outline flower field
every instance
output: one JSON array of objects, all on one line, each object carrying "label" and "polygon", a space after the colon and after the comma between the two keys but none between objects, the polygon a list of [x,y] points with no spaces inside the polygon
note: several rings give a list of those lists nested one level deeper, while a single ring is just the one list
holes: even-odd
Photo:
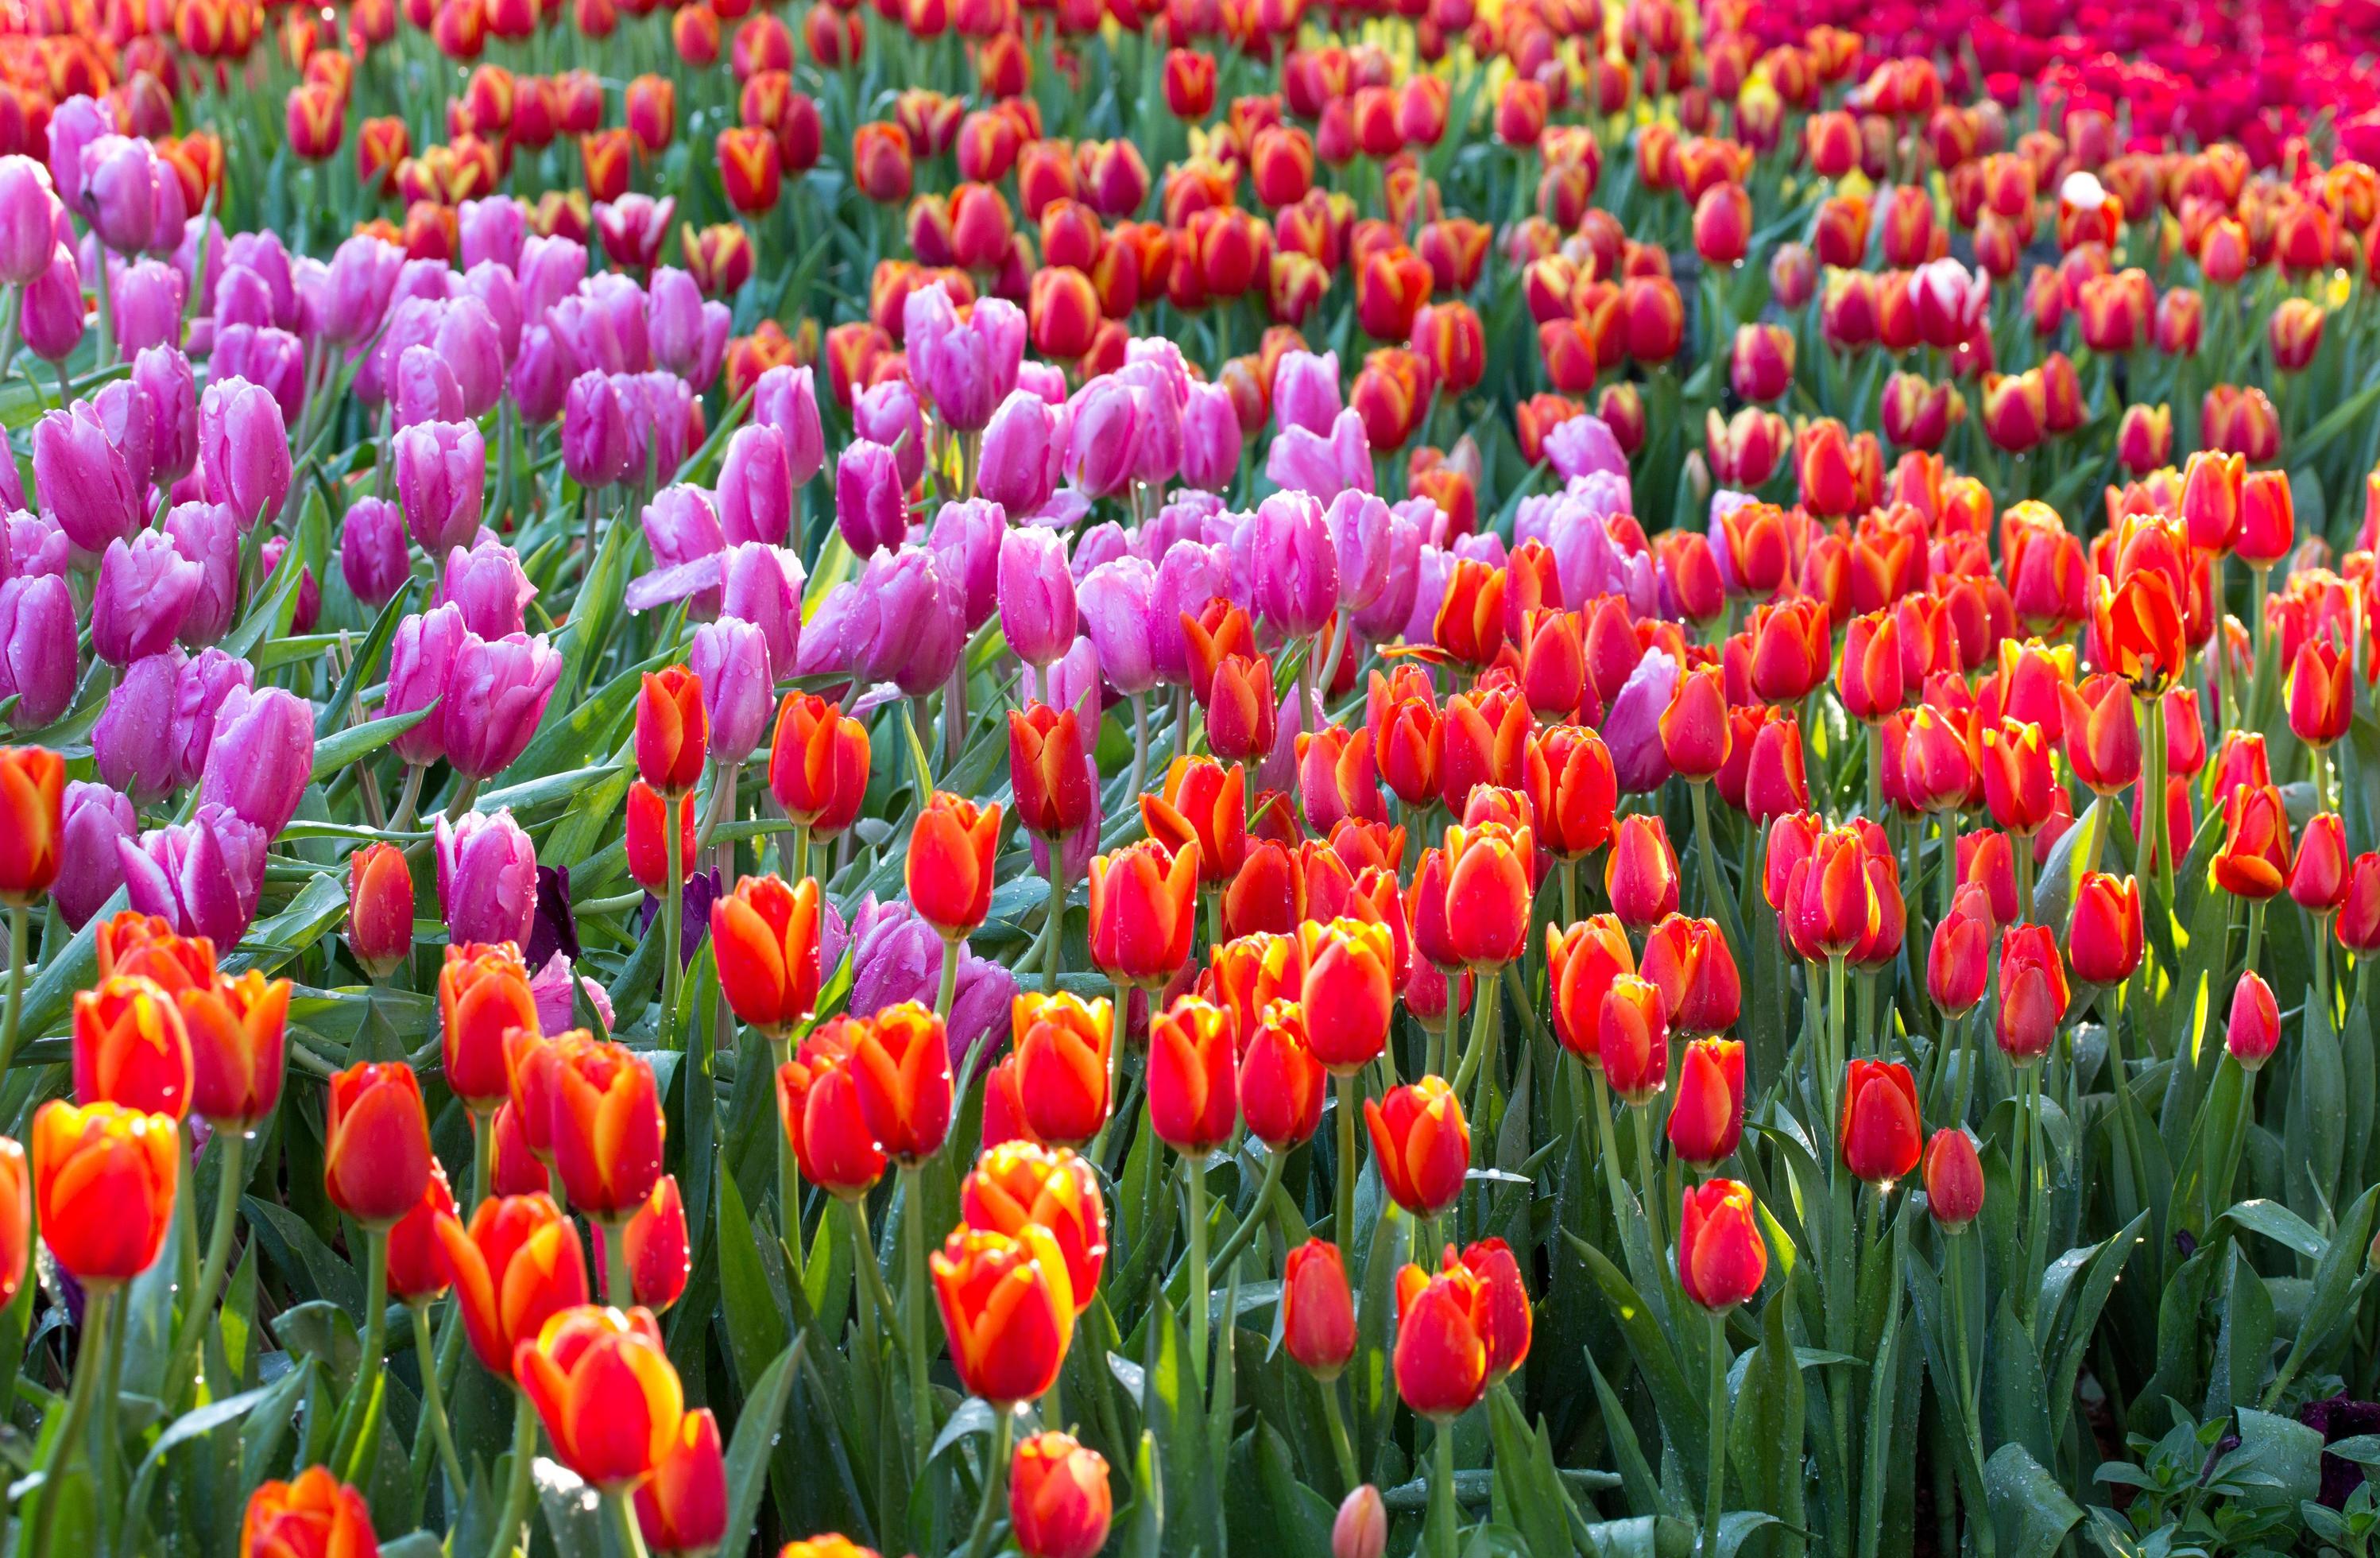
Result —
[{"label": "flower field", "polygon": [[2380,1535],[2380,4],[1830,0],[0,0],[0,890],[11,946],[0,1036],[0,1544],[18,1558],[598,1558],[775,1552],[784,1558],[1732,1558],[2365,1557]]}]

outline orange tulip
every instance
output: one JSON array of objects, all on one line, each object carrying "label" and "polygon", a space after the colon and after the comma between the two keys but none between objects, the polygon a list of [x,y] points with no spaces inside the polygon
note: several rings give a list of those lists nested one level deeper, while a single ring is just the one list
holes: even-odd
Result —
[{"label": "orange tulip", "polygon": [[1249,1036],[1242,1045],[1236,1077],[1241,1109],[1251,1133],[1277,1152],[1285,1150],[1310,1137],[1319,1123],[1327,1076],[1307,1038],[1302,1005],[1293,1000],[1273,1000],[1265,1006],[1259,1019],[1240,1029]]},{"label": "orange tulip", "polygon": [[1229,1138],[1237,1122],[1233,1024],[1229,1010],[1187,994],[1150,1018],[1147,1078],[1149,1122],[1158,1138],[1189,1158],[1201,1159]]},{"label": "orange tulip", "polygon": [[[1239,1034],[1253,1035],[1275,1001],[1295,1003],[1302,999],[1306,962],[1298,935],[1261,932],[1230,940],[1210,952],[1210,967],[1200,981],[1201,993],[1232,1010]],[[1297,1020],[1301,1038],[1304,1032],[1302,1016]]]},{"label": "orange tulip", "polygon": [[2108,669],[2127,681],[2138,694],[2161,694],[2181,673],[2186,654],[2182,600],[2166,574],[2151,567],[2131,573],[2119,584],[2099,580],[2094,603],[2094,635]]},{"label": "orange tulip", "polygon": [[2009,927],[2002,934],[1999,1005],[1995,1039],[2012,1063],[2021,1066],[2035,1062],[2046,1053],[2065,1016],[2070,992],[2053,931],[2047,927],[2028,924]]},{"label": "orange tulip", "polygon": [[855,1051],[868,1031],[865,1021],[842,1016],[820,1027],[803,1042],[795,1057],[777,1067],[777,1099],[780,1125],[794,1150],[803,1176],[846,1199],[865,1194],[882,1175],[888,1160],[863,1112]]},{"label": "orange tulip", "polygon": [[176,1002],[188,1041],[191,1067],[190,1108],[215,1127],[242,1131],[253,1129],[274,1112],[282,1091],[286,1017],[292,985],[288,980],[268,980],[253,968],[235,979],[218,979],[209,987],[185,989]]},{"label": "orange tulip", "polygon": [[1417,1218],[1434,1217],[1451,1206],[1460,1195],[1470,1157],[1470,1133],[1452,1089],[1443,1078],[1427,1075],[1415,1083],[1390,1089],[1383,1100],[1364,1100],[1365,1117],[1384,1189],[1398,1205]]},{"label": "orange tulip", "polygon": [[447,1261],[467,1336],[482,1365],[500,1378],[510,1378],[515,1346],[534,1338],[552,1316],[589,1301],[587,1268],[577,1226],[544,1193],[487,1199],[475,1210],[467,1226],[450,1218],[437,1223],[437,1232]]},{"label": "orange tulip", "polygon": [[1609,842],[1613,832],[1618,786],[1608,748],[1597,733],[1572,725],[1557,725],[1546,731],[1538,742],[1551,786],[1545,805],[1539,809],[1539,846],[1572,861]]},{"label": "orange tulip", "polygon": [[385,978],[409,957],[413,940],[413,883],[403,852],[392,844],[375,843],[349,857],[350,901],[348,923],[348,943],[359,964],[376,978]]},{"label": "orange tulip", "polygon": [[331,1077],[324,1151],[325,1188],[333,1204],[369,1227],[388,1227],[411,1210],[423,1194],[432,1161],[426,1114],[417,1077],[404,1062],[356,1064]]},{"label": "orange tulip", "polygon": [[124,977],[146,978],[176,995],[188,989],[212,987],[216,978],[214,949],[209,938],[178,936],[162,918],[127,909],[100,923],[94,940],[100,980]]},{"label": "orange tulip", "polygon": [[1014,1235],[967,1227],[956,1228],[929,1260],[931,1277],[949,1340],[952,1360],[964,1389],[1002,1410],[1041,1395],[1055,1382],[1072,1335],[1077,1308],[1063,1255],[1049,1230],[1028,1223]]},{"label": "orange tulip", "polygon": [[1297,1363],[1326,1384],[1337,1378],[1353,1357],[1357,1342],[1353,1296],[1338,1246],[1316,1237],[1287,1254],[1281,1294],[1283,1346]]},{"label": "orange tulip", "polygon": [[2350,868],[2342,821],[2337,812],[2322,812],[2310,819],[2299,842],[2288,886],[2293,901],[2312,912],[2322,916],[2336,912],[2348,898]]},{"label": "orange tulip", "polygon": [[662,1173],[663,1120],[650,1064],[623,1045],[566,1035],[556,1043],[551,1143],[555,1166],[573,1209],[597,1222],[625,1219],[643,1204]]},{"label": "orange tulip", "polygon": [[1673,1029],[1686,1035],[1716,1035],[1734,1027],[1741,1009],[1741,980],[1731,952],[1717,922],[1671,915],[1656,925],[1646,937],[1641,973],[1661,989]]},{"label": "orange tulip", "polygon": [[1193,842],[1175,851],[1151,838],[1093,858],[1089,870],[1090,950],[1093,963],[1112,980],[1153,989],[1163,985],[1187,962],[1196,919],[1200,850]]},{"label": "orange tulip", "polygon": [[1605,867],[1606,893],[1621,922],[1633,928],[1646,928],[1678,908],[1680,888],[1678,864],[1667,834],[1665,822],[1656,813],[1632,812],[1620,819]]},{"label": "orange tulip", "polygon": [[1335,1077],[1349,1077],[1378,1057],[1384,1047],[1394,1007],[1394,942],[1388,926],[1354,918],[1342,918],[1324,924],[1307,920],[1297,929],[1305,968],[1300,1000],[1308,1041],[1317,1059]]},{"label": "orange tulip", "polygon": [[[1094,1558],[1105,1544],[1113,1515],[1108,1465],[1103,1457],[1064,1432],[1044,1431],[1016,1445],[1010,1468],[1009,1506],[1012,1536],[1025,1558]],[[1208,59],[1208,97],[1211,103],[1211,63]]]},{"label": "orange tulip", "polygon": [[937,791],[915,821],[905,867],[905,881],[910,902],[917,916],[951,940],[962,939],[982,924],[989,911],[1002,812],[997,802],[984,806],[948,792]]},{"label": "orange tulip", "polygon": [[2049,820],[2056,797],[2056,777],[2050,760],[2050,739],[2038,724],[2005,717],[1982,728],[1978,755],[1989,809],[1997,825],[2020,838],[2028,839]]},{"label": "orange tulip", "polygon": [[1985,1175],[1973,1143],[1961,1127],[1952,1126],[1937,1130],[1928,1143],[1923,1158],[1923,1173],[1930,1215],[1947,1231],[1958,1233],[1980,1214],[1985,1195]]},{"label": "orange tulip", "polygon": [[850,1060],[862,1115],[882,1152],[897,1162],[913,1166],[938,1153],[950,1129],[953,1101],[949,1046],[943,1020],[924,1005],[913,1000],[880,1010],[856,1036]]},{"label": "orange tulip", "polygon": [[0,748],[0,902],[20,909],[37,905],[55,879],[60,867],[65,764],[58,753],[43,748]]},{"label": "orange tulip", "polygon": [[831,703],[811,693],[789,693],[781,707],[772,740],[769,766],[769,789],[790,821],[810,826],[817,835],[839,834],[856,815],[867,786],[870,763],[870,744],[865,725],[843,714],[840,703]]},{"label": "orange tulip", "polygon": [[178,1121],[189,1111],[193,1067],[190,1042],[174,998],[155,982],[137,976],[117,976],[75,996],[72,1049],[75,1093],[81,1103],[114,1102],[140,1112],[164,1114]]},{"label": "orange tulip", "polygon": [[434,1159],[421,1199],[389,1230],[386,1283],[388,1296],[407,1304],[424,1303],[445,1293],[453,1283],[452,1272],[439,1233],[440,1224],[455,1221],[456,1204],[443,1167]]},{"label": "orange tulip", "polygon": [[708,727],[700,679],[686,665],[672,665],[658,673],[644,674],[636,711],[635,747],[639,777],[653,789],[670,799],[690,792],[698,782],[707,753]]},{"label": "orange tulip", "polygon": [[1531,869],[1534,843],[1531,831],[1525,824],[1514,832],[1494,822],[1474,828],[1450,827],[1445,837],[1449,866],[1447,916],[1454,949],[1463,962],[1475,970],[1492,970],[1518,957],[1526,945],[1532,892]]},{"label": "orange tulip", "polygon": [[243,1517],[239,1548],[242,1558],[314,1558],[318,1555],[365,1555],[378,1552],[370,1509],[361,1491],[340,1481],[327,1467],[318,1465],[304,1470],[294,1481],[266,1480],[250,1494]]},{"label": "orange tulip", "polygon": [[539,1415],[558,1458],[584,1480],[615,1493],[643,1479],[670,1454],[677,1440],[684,1411],[683,1389],[650,1312],[639,1308],[627,1312],[585,1305],[559,1311],[545,1321],[535,1338],[516,1344],[513,1365],[516,1381]]},{"label": "orange tulip", "polygon": [[1092,1139],[1106,1123],[1111,1104],[1109,1081],[1113,1019],[1113,1005],[1104,997],[1087,1002],[1070,993],[1021,992],[1014,999],[1013,1015],[1016,1078],[1026,1126],[1041,1141],[1078,1146]]},{"label": "orange tulip", "polygon": [[2077,886],[2067,931],[2067,951],[2075,977],[2088,983],[2108,985],[2122,983],[2139,967],[2143,952],[2142,907],[2138,882],[2132,877],[2118,878],[2104,872],[2087,872]]},{"label": "orange tulip", "polygon": [[1906,1067],[1897,1063],[1855,1058],[1850,1062],[1842,1093],[1837,1144],[1844,1167],[1864,1183],[1887,1187],[1916,1168],[1924,1144],[1914,1079]]},{"label": "orange tulip", "polygon": [[1195,843],[1203,880],[1209,884],[1230,881],[1240,871],[1246,847],[1245,773],[1239,763],[1220,764],[1208,758],[1178,758],[1170,765],[1160,793],[1138,797],[1144,823],[1149,836],[1176,853]]},{"label": "orange tulip", "polygon": [[714,902],[710,910],[711,939],[722,991],[737,1018],[780,1042],[814,1013],[821,976],[820,947],[820,894],[817,881],[808,877],[790,886],[771,874],[741,879],[731,895]]},{"label": "orange tulip", "polygon": [[987,1148],[960,1187],[960,1213],[965,1227],[1021,1238],[1026,1226],[1038,1227],[1053,1240],[1062,1260],[1077,1314],[1094,1301],[1107,1254],[1107,1222],[1097,1176],[1089,1162],[1070,1150],[1013,1140]]},{"label": "orange tulip", "polygon": [[2066,752],[2077,777],[2099,795],[2109,797],[2129,788],[2138,781],[2142,763],[2141,734],[2131,688],[2119,677],[2104,673],[2085,679],[2079,688],[2058,685]]},{"label": "orange tulip", "polygon": [[1444,1424],[1472,1408],[1483,1395],[1488,1382],[1490,1322],[1486,1283],[1451,1254],[1445,1268],[1435,1275],[1411,1263],[1397,1275],[1397,1337],[1392,1359],[1399,1394],[1413,1411]]},{"label": "orange tulip", "polygon": [[1658,986],[1639,975],[1615,974],[1603,1000],[1597,1022],[1597,1053],[1613,1090],[1629,1104],[1646,1104],[1666,1087],[1669,1029],[1666,1003]]},{"label": "orange tulip", "polygon": [[2291,731],[2307,746],[2322,749],[2345,736],[2355,712],[2351,657],[2326,638],[2313,638],[2301,644],[2289,666],[2287,688],[2287,713]]},{"label": "orange tulip", "polygon": [[713,1552],[725,1538],[730,1515],[727,1475],[720,1430],[712,1411],[703,1408],[686,1413],[668,1449],[655,1464],[651,1476],[635,1489],[634,1501],[640,1531],[649,1552],[659,1555]]},{"label": "orange tulip", "polygon": [[1678,1087],[1666,1130],[1673,1151],[1681,1161],[1707,1171],[1732,1154],[1740,1141],[1742,1125],[1744,1077],[1743,1045],[1738,1041],[1703,1037],[1687,1044],[1681,1064]]},{"label": "orange tulip", "polygon": [[2231,789],[2225,807],[2226,837],[2213,862],[2216,883],[2226,891],[2251,900],[2270,899],[2281,891],[2289,877],[2292,852],[2286,809],[2277,787],[2267,784],[2259,785],[2241,785]]},{"label": "orange tulip", "polygon": [[84,1285],[128,1283],[155,1262],[172,1213],[179,1167],[178,1132],[174,1119],[102,1102],[83,1108],[63,1100],[51,1100],[36,1114],[31,1135],[34,1197],[43,1240],[61,1267]]},{"label": "orange tulip", "polygon": [[1625,930],[1615,915],[1602,914],[1584,919],[1563,930],[1548,925],[1547,931],[1547,958],[1557,1036],[1565,1048],[1591,1065],[1600,1065],[1599,1041],[1603,1000],[1617,977],[1636,972],[1635,959]]},{"label": "orange tulip", "polygon": [[1756,1296],[1765,1278],[1768,1254],[1757,1223],[1753,1195],[1747,1187],[1732,1180],[1712,1179],[1683,1192],[1678,1247],[1678,1274],[1686,1297],[1706,1309],[1724,1311]]},{"label": "orange tulip", "polygon": [[528,975],[514,944],[506,943],[493,945],[449,945],[438,981],[444,1077],[450,1089],[472,1111],[484,1114],[507,1097],[509,1070],[505,1053],[506,1036],[515,1029],[537,1029],[537,1006],[528,988]]}]

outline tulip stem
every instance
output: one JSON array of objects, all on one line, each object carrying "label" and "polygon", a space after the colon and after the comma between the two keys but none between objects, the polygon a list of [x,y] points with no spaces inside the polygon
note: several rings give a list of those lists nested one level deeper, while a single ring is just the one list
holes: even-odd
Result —
[{"label": "tulip stem", "polygon": [[1329,637],[1329,649],[1323,663],[1320,683],[1324,697],[1328,698],[1336,679],[1338,670],[1350,641],[1352,624],[1347,615],[1342,611],[1335,615],[1334,626]]},{"label": "tulip stem", "polygon": [[1625,1211],[1627,1199],[1618,1159],[1616,1127],[1609,1082],[1600,1065],[1589,1064],[1588,1068],[1595,1084],[1597,1119],[1601,1141],[1601,1151],[1616,1230],[1624,1230],[1626,1223]]},{"label": "tulip stem", "polygon": [[1830,955],[1828,960],[1828,998],[1826,1015],[1828,1043],[1819,1089],[1826,1102],[1826,1118],[1831,1126],[1838,1118],[1839,1093],[1846,1059],[1843,1030],[1845,1012],[1846,958],[1840,952]]},{"label": "tulip stem", "polygon": [[649,1558],[649,1551],[643,1540],[639,1522],[634,1508],[632,1492],[625,1489],[604,1493],[601,1501],[612,1513],[618,1530],[619,1552],[626,1558]]},{"label": "tulip stem", "polygon": [[994,1419],[991,1449],[983,1468],[983,1493],[965,1550],[966,1558],[983,1558],[990,1551],[990,1532],[999,1508],[1004,1501],[1005,1484],[1014,1445],[1014,1416],[1013,1408],[992,1403]]},{"label": "tulip stem", "polygon": [[[779,1227],[788,1263],[789,1281],[797,1287],[804,1284],[804,1247],[800,1213],[799,1169],[788,1135],[781,1123],[776,1138]],[[771,1090],[775,1086],[773,1078],[794,1056],[790,1035],[783,1038],[771,1037],[768,1041],[772,1060]]]},{"label": "tulip stem", "polygon": [[1482,1064],[1487,1047],[1487,1037],[1492,1016],[1500,1002],[1500,994],[1488,980],[1479,980],[1475,998],[1471,1032],[1455,1075],[1451,1079],[1451,1089],[1458,1099],[1463,1096]]},{"label": "tulip stem", "polygon": [[929,1379],[926,1309],[927,1265],[927,1236],[925,1216],[925,1177],[920,1164],[905,1164],[901,1170],[905,1199],[903,1217],[905,1270],[903,1317],[905,1335],[913,1423],[912,1439],[917,1478],[923,1479],[934,1435],[933,1401]]},{"label": "tulip stem", "polygon": [[1231,1263],[1248,1247],[1256,1233],[1269,1221],[1269,1211],[1282,1176],[1285,1161],[1284,1151],[1268,1150],[1266,1165],[1254,1202],[1211,1257],[1210,1269],[1228,1272]]},{"label": "tulip stem", "polygon": [[1209,1369],[1208,1355],[1211,1295],[1208,1252],[1207,1225],[1206,1162],[1204,1153],[1183,1154],[1183,1169],[1185,1185],[1190,1290],[1191,1349],[1195,1377],[1203,1394]]},{"label": "tulip stem", "polygon": [[2040,1116],[2043,1074],[2046,1067],[2046,1058],[2026,1065],[2023,1132],[2031,1140],[2022,1191],[2029,1203],[2025,1264],[2019,1273],[2017,1298],[2020,1316],[2030,1321],[2046,1253],[2048,1209],[2047,1202],[2046,1144],[2041,1130]]},{"label": "tulip stem", "polygon": [[1350,1070],[1341,1074],[1335,1079],[1338,1097],[1337,1151],[1333,1235],[1342,1250],[1353,1250],[1354,1238],[1354,1217],[1356,1147],[1355,1115],[1360,1105],[1361,1072]]},{"label": "tulip stem", "polygon": [[65,1414],[50,1447],[51,1461],[42,1468],[46,1474],[28,1540],[19,1550],[30,1558],[47,1558],[55,1506],[64,1491],[64,1475],[71,1467],[73,1451],[83,1436],[82,1429],[103,1369],[110,1318],[119,1290],[116,1284],[94,1284],[88,1287],[82,1337]]},{"label": "tulip stem", "polygon": [[604,1254],[604,1299],[609,1306],[625,1312],[634,1304],[633,1278],[625,1246],[625,1234],[629,1219],[613,1215],[595,1220]]},{"label": "tulip stem", "polygon": [[1062,950],[1065,892],[1061,858],[1062,845],[1051,848],[1050,870],[1048,874],[1049,895],[1044,928],[1043,986],[1045,993],[1055,994]]},{"label": "tulip stem", "polygon": [[[1706,900],[1704,910],[1721,927],[1731,957],[1740,968],[1745,959],[1742,934],[1733,902],[1726,892],[1709,815],[1706,781],[1691,781],[1687,785],[1691,799],[1702,884]],[[1567,894],[1569,882],[1566,877],[1565,912],[1570,914],[1572,907]]]},{"label": "tulip stem", "polygon": [[408,763],[407,767],[406,777],[401,789],[396,808],[388,823],[390,832],[402,832],[409,830],[413,824],[426,770],[423,765]]},{"label": "tulip stem", "polygon": [[2256,969],[2261,951],[2268,900],[2253,899],[2249,902],[2247,936],[2243,971],[2252,973]]},{"label": "tulip stem", "polygon": [[474,1145],[474,1176],[471,1205],[474,1210],[492,1193],[493,1175],[493,1127],[495,1114],[493,1110],[469,1110]]},{"label": "tulip stem", "polygon": [[449,1508],[458,1509],[468,1488],[453,1440],[442,1392],[426,1302],[410,1303],[417,1360],[420,1363],[423,1416],[433,1437],[448,1485]]},{"label": "tulip stem", "polygon": [[2161,694],[2149,697],[2148,701],[2141,813],[2144,831],[2154,837],[2155,876],[2165,912],[2170,917],[2176,910],[2175,862],[2173,857],[2176,841],[2172,838],[2166,791],[2168,759],[2164,699]]},{"label": "tulip stem", "polygon": [[183,1383],[192,1364],[225,1270],[237,1221],[237,1198],[244,1184],[243,1165],[246,1144],[245,1132],[228,1129],[216,1133],[222,1144],[218,1157],[220,1178],[213,1218],[197,1285],[188,1294],[182,1322],[164,1379],[166,1405],[170,1408],[181,1399]]},{"label": "tulip stem", "polygon": [[2011,838],[2018,894],[2017,924],[2029,925],[2035,921],[2034,863],[2032,834],[2022,834]]},{"label": "tulip stem", "polygon": [[810,835],[811,828],[808,822],[797,822],[793,829],[790,875],[796,884],[809,875]]},{"label": "tulip stem", "polygon": [[365,1331],[362,1341],[360,1371],[344,1411],[332,1468],[346,1482],[360,1484],[376,1433],[384,1374],[388,1260],[390,1228],[383,1226],[366,1227]]},{"label": "tulip stem", "polygon": [[516,1386],[514,1390],[515,1409],[510,1464],[504,1503],[487,1558],[512,1558],[527,1512],[531,1490],[531,1468],[537,1442],[537,1415],[528,1396]]},{"label": "tulip stem", "polygon": [[1654,1193],[1658,1181],[1656,1175],[1651,1143],[1654,1127],[1652,1111],[1648,1105],[1631,1107],[1631,1114],[1645,1213],[1657,1262],[1665,1251],[1665,1235],[1663,1230],[1663,1210]]},{"label": "tulip stem", "polygon": [[1439,1558],[1450,1558],[1457,1552],[1459,1517],[1454,1455],[1455,1418],[1448,1417],[1436,1419],[1435,1444],[1436,1477],[1430,1502],[1433,1540],[1431,1544]]},{"label": "tulip stem", "polygon": [[1334,1457],[1342,1480],[1342,1496],[1354,1491],[1362,1480],[1340,1402],[1337,1376],[1328,1379],[1317,1378],[1316,1382],[1324,1405],[1325,1415],[1330,1435]]},{"label": "tulip stem", "polygon": [[947,1023],[953,1005],[958,980],[964,940],[954,937],[945,937],[942,968],[935,1008],[936,1016]]},{"label": "tulip stem", "polygon": [[6,1004],[5,1027],[0,1027],[0,1073],[4,1073],[11,1064],[18,1042],[25,968],[29,952],[29,912],[23,905],[10,907],[10,936],[11,955],[9,982]]},{"label": "tulip stem", "polygon": [[1727,1440],[1729,1349],[1726,1333],[1726,1312],[1716,1308],[1708,1311],[1708,1449],[1706,1500],[1706,1516],[1702,1536],[1701,1558],[1718,1558],[1724,1491]]},{"label": "tulip stem", "polygon": [[1135,691],[1129,696],[1132,717],[1133,752],[1126,797],[1137,797],[1141,792],[1146,774],[1148,751],[1148,738],[1146,693]]},{"label": "tulip stem", "polygon": [[684,913],[685,862],[680,824],[680,799],[673,796],[663,797],[663,826],[667,871],[667,895],[661,906],[663,932],[662,1009],[660,1015],[659,1048],[675,1048],[679,985],[682,974],[680,951]]},{"label": "tulip stem", "polygon": [[856,1198],[839,1198],[847,1213],[860,1294],[860,1316],[864,1340],[873,1353],[877,1336],[876,1327],[879,1315],[890,1321],[898,1312],[885,1280],[868,1225],[864,1199]]}]

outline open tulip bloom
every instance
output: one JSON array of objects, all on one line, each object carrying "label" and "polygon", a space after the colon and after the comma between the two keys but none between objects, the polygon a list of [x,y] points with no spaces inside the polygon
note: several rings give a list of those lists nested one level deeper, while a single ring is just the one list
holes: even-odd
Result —
[{"label": "open tulip bloom", "polygon": [[1284,0],[638,4],[364,0],[310,9],[185,0],[11,33],[0,118],[0,378],[21,391],[0,474],[0,1335],[22,1439],[4,1512],[21,1555],[199,1552],[282,1554],[520,1551],[1062,1558],[1308,1546],[1335,1555],[1729,1552],[2364,1552],[2379,1524],[2380,1333],[2365,1273],[2380,1243],[2380,815],[2370,783],[2380,636],[2378,21],[2369,7],[2003,8],[1449,0],[1320,9]]}]

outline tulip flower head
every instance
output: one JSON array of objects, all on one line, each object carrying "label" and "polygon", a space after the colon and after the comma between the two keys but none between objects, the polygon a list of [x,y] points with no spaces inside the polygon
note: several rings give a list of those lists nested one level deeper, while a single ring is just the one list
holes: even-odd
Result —
[{"label": "tulip flower head", "polygon": [[685,1413],[682,1387],[650,1311],[637,1308],[625,1313],[589,1305],[560,1310],[545,1321],[534,1340],[523,1340],[516,1345],[512,1370],[521,1391],[536,1409],[559,1459],[582,1479],[607,1491],[619,1492],[643,1480],[674,1452]]}]

